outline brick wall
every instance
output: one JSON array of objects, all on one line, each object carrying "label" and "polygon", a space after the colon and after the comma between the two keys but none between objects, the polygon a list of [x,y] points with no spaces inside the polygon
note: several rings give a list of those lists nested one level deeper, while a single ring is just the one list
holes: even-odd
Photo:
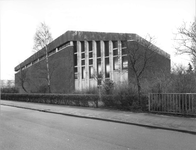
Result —
[{"label": "brick wall", "polygon": [[[51,92],[54,93],[69,93],[73,91],[75,87],[74,87],[73,58],[73,47],[68,47],[63,50],[60,51],[49,57],[50,76],[51,78]],[[24,72],[26,78],[25,83],[24,85],[28,92],[37,92],[41,90],[43,91],[45,89],[43,88],[47,86],[47,74],[46,63],[45,59],[41,61],[22,71]],[[20,91],[20,94],[26,92],[22,89],[21,84],[21,73],[19,72],[15,74],[15,82]]]}]

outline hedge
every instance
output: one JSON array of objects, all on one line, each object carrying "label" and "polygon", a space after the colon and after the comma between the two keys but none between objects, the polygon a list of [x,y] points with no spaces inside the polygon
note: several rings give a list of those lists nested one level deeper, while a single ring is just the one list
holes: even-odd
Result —
[{"label": "hedge", "polygon": [[[27,102],[44,103],[48,104],[67,105],[77,106],[90,107],[98,107],[100,98],[98,95],[92,94],[43,94],[30,94],[6,93],[2,93],[1,95],[1,99],[6,100],[18,101]],[[146,96],[142,96],[141,99],[141,103],[139,103],[138,97],[133,95],[102,95],[101,97],[101,101],[104,105],[102,107],[118,109],[125,110],[138,111],[147,111],[147,108],[148,100]]]},{"label": "hedge", "polygon": [[28,102],[43,103],[50,104],[67,105],[77,106],[94,107],[98,107],[98,101],[99,97],[96,95],[94,95],[90,94],[86,95],[80,94],[82,95],[74,94],[38,94],[14,94],[2,93],[1,95],[1,99],[6,100],[19,101],[24,102]]}]

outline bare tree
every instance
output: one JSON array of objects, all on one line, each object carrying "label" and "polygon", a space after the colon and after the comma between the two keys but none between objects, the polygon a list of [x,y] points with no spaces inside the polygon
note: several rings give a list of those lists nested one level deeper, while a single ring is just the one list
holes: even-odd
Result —
[{"label": "bare tree", "polygon": [[152,49],[153,45],[152,43],[153,39],[150,35],[148,41],[144,39],[140,38],[142,39],[139,38],[135,41],[129,41],[127,37],[126,47],[129,64],[129,68],[127,69],[131,69],[131,70],[133,74],[133,78],[135,81],[137,87],[137,91],[139,99],[140,102],[141,94],[141,80],[144,73],[151,64],[153,60],[152,58],[155,57],[156,52]]},{"label": "bare tree", "polygon": [[20,85],[25,92],[28,93],[28,92],[25,86],[26,83],[29,83],[29,79],[27,75],[27,69],[23,70],[21,70],[18,76],[17,80],[18,80]]},{"label": "bare tree", "polygon": [[47,82],[49,94],[51,92],[50,83],[50,70],[48,58],[48,44],[53,40],[49,28],[45,23],[41,23],[39,27],[37,28],[34,38],[34,45],[33,49],[36,51],[38,51],[42,49],[43,47],[45,50],[46,60],[47,76]]},{"label": "bare tree", "polygon": [[196,21],[192,23],[191,24],[189,27],[187,27],[187,23],[183,23],[183,25],[179,28],[177,29],[177,33],[175,38],[175,42],[176,40],[178,45],[176,47],[177,54],[186,54],[190,55],[193,61],[193,64],[196,57]]}]

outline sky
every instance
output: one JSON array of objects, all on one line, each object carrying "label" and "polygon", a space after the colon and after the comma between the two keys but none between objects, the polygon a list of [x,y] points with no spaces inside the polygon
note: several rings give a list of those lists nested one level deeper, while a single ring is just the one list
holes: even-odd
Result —
[{"label": "sky", "polygon": [[182,26],[183,22],[190,23],[194,21],[195,16],[196,0],[0,0],[0,75],[0,79],[5,80],[14,80],[14,67],[29,57],[33,54],[33,40],[36,29],[41,22],[45,22],[50,28],[54,40],[68,30],[86,31],[132,33],[135,33],[145,38],[148,33],[155,38],[155,45],[157,46],[171,55],[171,61],[172,65],[177,64],[181,64],[188,66],[190,59],[186,56],[175,56],[175,34],[180,26]]}]

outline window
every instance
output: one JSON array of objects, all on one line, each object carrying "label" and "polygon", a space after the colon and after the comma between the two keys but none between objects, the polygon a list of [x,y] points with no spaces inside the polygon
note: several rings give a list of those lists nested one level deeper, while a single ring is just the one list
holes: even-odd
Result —
[{"label": "window", "polygon": [[93,59],[90,59],[89,61],[89,65],[93,65]]},{"label": "window", "polygon": [[118,55],[118,49],[114,49],[116,50],[113,50],[113,55],[116,56]]},{"label": "window", "polygon": [[110,77],[110,71],[109,58],[105,58],[105,77],[108,78]]},{"label": "window", "polygon": [[89,46],[89,51],[92,51],[93,50],[93,46],[92,43],[93,45],[92,41],[90,41],[88,42]]},{"label": "window", "polygon": [[78,79],[78,63],[77,56],[78,56],[77,53],[78,55],[77,50],[77,42],[75,41],[73,42],[74,56],[74,78],[77,79]]},{"label": "window", "polygon": [[122,69],[127,69],[128,67],[128,63],[127,56],[122,56]]},{"label": "window", "polygon": [[78,52],[77,51],[77,41],[73,41],[73,45],[74,53]]},{"label": "window", "polygon": [[112,41],[113,45],[113,49],[118,48],[118,41]]},{"label": "window", "polygon": [[85,53],[82,53],[82,59],[85,58]]},{"label": "window", "polygon": [[109,56],[109,41],[104,41],[105,54],[105,56]]},{"label": "window", "polygon": [[94,73],[93,66],[89,66],[89,78],[93,78]]},{"label": "window", "polygon": [[83,41],[81,41],[81,59],[82,73],[82,79],[85,79],[86,75],[85,77],[85,56],[86,58],[85,51],[85,42]]},{"label": "window", "polygon": [[89,52],[89,58],[92,58],[93,56],[93,52]]},{"label": "window", "polygon": [[49,56],[54,55],[52,54],[56,53],[56,49],[53,50],[49,52],[48,53]]},{"label": "window", "polygon": [[101,66],[101,58],[100,58],[98,59],[97,60],[97,73],[98,75],[101,74],[101,69],[102,71]]},{"label": "window", "polygon": [[97,57],[101,57],[101,52],[100,41],[97,41],[96,43],[97,53]]},{"label": "window", "polygon": [[82,79],[85,79],[85,67],[82,67]]},{"label": "window", "polygon": [[127,49],[125,48],[123,49],[122,50],[122,55],[126,55],[127,53]]},{"label": "window", "polygon": [[115,70],[119,69],[118,57],[114,57],[113,60],[113,69]]},{"label": "window", "polygon": [[85,60],[82,60],[82,65],[85,65]]},{"label": "window", "polygon": [[128,61],[127,54],[126,41],[121,41],[122,57],[122,62],[121,66],[122,64],[122,69],[124,70],[128,69]]},{"label": "window", "polygon": [[45,55],[41,56],[39,59],[40,61],[44,59],[45,59]]},{"label": "window", "polygon": [[58,49],[59,51],[69,46],[71,46],[70,43],[71,42],[67,42],[58,47]]},{"label": "window", "polygon": [[78,53],[74,54],[74,66],[77,66],[77,54]]},{"label": "window", "polygon": [[126,48],[126,41],[121,41],[121,44],[122,48]]},{"label": "window", "polygon": [[84,52],[85,50],[85,45],[84,41],[81,41],[81,52]]}]

